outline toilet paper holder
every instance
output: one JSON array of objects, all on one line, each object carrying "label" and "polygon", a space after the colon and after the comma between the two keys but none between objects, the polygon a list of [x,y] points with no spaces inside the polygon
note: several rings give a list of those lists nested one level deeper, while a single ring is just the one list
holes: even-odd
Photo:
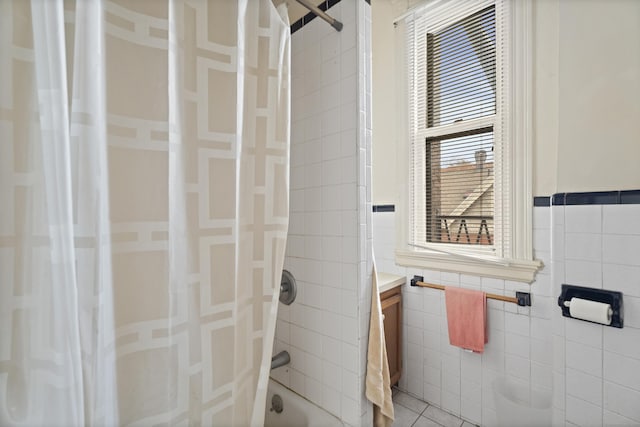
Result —
[{"label": "toilet paper holder", "polygon": [[611,322],[610,326],[619,328],[623,328],[623,295],[621,292],[564,284],[562,284],[561,294],[558,298],[558,305],[561,307],[563,316],[572,318],[569,307],[565,305],[565,301],[570,301],[573,297],[577,298],[594,301],[611,305],[613,312],[611,318]]}]

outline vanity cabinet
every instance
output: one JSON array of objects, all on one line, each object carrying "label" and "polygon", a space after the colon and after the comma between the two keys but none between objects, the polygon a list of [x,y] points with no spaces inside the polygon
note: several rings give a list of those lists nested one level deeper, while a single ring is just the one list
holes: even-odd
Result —
[{"label": "vanity cabinet", "polygon": [[397,286],[381,293],[380,298],[383,317],[386,347],[390,376],[390,384],[395,385],[401,377],[402,370],[402,301],[401,286]]}]

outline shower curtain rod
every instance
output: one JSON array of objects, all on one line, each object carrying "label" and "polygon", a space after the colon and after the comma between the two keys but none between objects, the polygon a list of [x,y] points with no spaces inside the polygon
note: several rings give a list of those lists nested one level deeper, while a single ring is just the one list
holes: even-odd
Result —
[{"label": "shower curtain rod", "polygon": [[343,24],[339,21],[333,18],[317,7],[312,4],[307,0],[295,0],[300,4],[317,16],[321,18],[327,22],[339,32],[343,28]]}]

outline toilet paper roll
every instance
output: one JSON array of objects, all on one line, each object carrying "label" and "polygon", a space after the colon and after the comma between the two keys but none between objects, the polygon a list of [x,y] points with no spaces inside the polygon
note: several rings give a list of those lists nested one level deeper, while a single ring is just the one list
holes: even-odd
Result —
[{"label": "toilet paper roll", "polygon": [[573,297],[570,302],[569,309],[571,317],[599,323],[607,325],[611,325],[613,310],[609,304],[577,298]]}]

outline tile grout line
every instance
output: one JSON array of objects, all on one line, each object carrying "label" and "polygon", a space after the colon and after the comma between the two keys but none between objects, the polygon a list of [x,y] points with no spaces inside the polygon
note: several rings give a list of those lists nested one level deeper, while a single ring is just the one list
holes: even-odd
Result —
[{"label": "tile grout line", "polygon": [[419,415],[422,416],[431,405],[427,402],[424,402],[427,404],[425,408],[423,410]]},{"label": "tile grout line", "polygon": [[[605,389],[605,357],[604,334],[605,336],[604,326],[600,326],[601,332],[601,371],[602,375],[601,382],[601,398],[600,402],[601,412],[601,421],[602,425],[605,425],[605,407],[604,403]],[[600,215],[600,247],[601,251],[600,256],[600,272],[601,276],[600,278],[601,284],[600,288],[604,290],[604,267],[603,269],[604,260],[604,205],[599,205]]]},{"label": "tile grout line", "polygon": [[425,413],[429,407],[433,406],[435,409],[440,411],[457,419],[461,423],[456,427],[462,427],[466,420],[459,416],[453,414],[445,410],[431,404],[423,400],[417,398],[412,395],[401,390],[396,388],[397,392],[396,396],[402,393],[419,401],[427,405],[420,413],[419,413],[397,401],[393,401],[394,405],[398,405],[412,412],[418,416],[410,426],[414,426],[417,421],[422,417],[423,417],[442,427],[446,427],[436,420],[428,417]]}]

